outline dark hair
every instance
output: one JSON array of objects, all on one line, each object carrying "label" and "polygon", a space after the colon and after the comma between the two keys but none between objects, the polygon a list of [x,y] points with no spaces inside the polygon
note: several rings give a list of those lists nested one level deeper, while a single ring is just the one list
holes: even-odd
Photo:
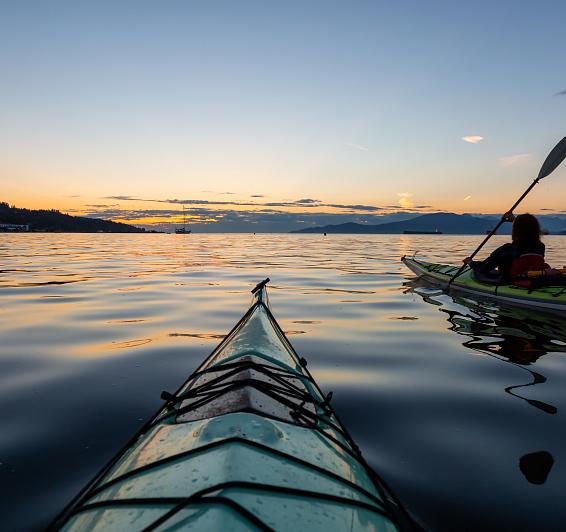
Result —
[{"label": "dark hair", "polygon": [[516,216],[512,228],[512,242],[527,247],[535,245],[540,242],[540,236],[541,232],[539,223],[536,217],[527,213]]}]

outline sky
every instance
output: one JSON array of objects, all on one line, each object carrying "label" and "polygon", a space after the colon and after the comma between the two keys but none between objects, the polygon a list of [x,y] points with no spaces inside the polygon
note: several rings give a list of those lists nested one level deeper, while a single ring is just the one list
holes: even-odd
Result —
[{"label": "sky", "polygon": [[[0,200],[23,207],[48,208],[148,225],[180,220],[183,203],[190,222],[221,230],[244,219],[262,229],[279,222],[302,224],[356,220],[368,223],[387,217],[434,211],[497,213],[504,212],[531,182],[548,152],[566,133],[566,79],[563,31],[566,3],[558,1],[520,2],[366,1],[162,1],[24,1],[0,3]],[[566,210],[566,165],[540,183],[524,203],[524,211],[553,213]]]}]

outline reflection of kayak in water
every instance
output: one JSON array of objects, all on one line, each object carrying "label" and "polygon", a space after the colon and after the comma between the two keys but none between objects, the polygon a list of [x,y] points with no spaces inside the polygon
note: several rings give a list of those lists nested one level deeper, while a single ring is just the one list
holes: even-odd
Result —
[{"label": "reflection of kayak in water", "polygon": [[[477,281],[474,277],[471,269],[467,268],[454,281],[450,286],[451,289],[488,297],[504,303],[553,311],[566,311],[566,286],[550,286],[533,289],[529,289],[511,284],[491,285]],[[453,275],[459,270],[458,266],[426,262],[412,258],[403,257],[402,261],[407,267],[422,279],[441,288],[448,288],[449,282]]]},{"label": "reflection of kayak in water", "polygon": [[428,282],[415,279],[405,283],[408,292],[419,295],[425,302],[435,306],[446,315],[450,325],[449,329],[456,333],[471,338],[463,343],[464,347],[488,353],[492,353],[521,365],[534,363],[542,356],[548,353],[563,353],[566,348],[566,319],[558,314],[540,313],[527,308],[502,305],[496,309],[487,298],[478,298],[450,293],[450,304],[444,299],[436,299],[443,294],[440,290],[431,289]]},{"label": "reflection of kayak in water", "polygon": [[530,309],[510,306],[502,306],[496,309],[479,299],[449,294],[453,304],[434,299],[443,293],[424,286],[427,282],[416,279],[405,283],[408,292],[418,294],[426,302],[435,306],[448,316],[449,329],[458,334],[469,338],[461,344],[467,348],[510,364],[530,374],[531,382],[512,385],[504,388],[505,392],[548,414],[557,414],[557,407],[541,400],[521,396],[516,390],[546,383],[547,379],[543,374],[526,367],[535,364],[540,357],[552,352],[563,353],[566,342],[566,321],[562,316],[534,312]]}]

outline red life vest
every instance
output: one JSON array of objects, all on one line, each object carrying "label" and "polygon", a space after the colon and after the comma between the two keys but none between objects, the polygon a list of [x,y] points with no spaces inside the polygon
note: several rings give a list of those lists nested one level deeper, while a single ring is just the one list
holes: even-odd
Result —
[{"label": "red life vest", "polygon": [[537,254],[524,254],[513,261],[511,265],[510,274],[513,284],[529,288],[533,287],[533,281],[524,277],[528,271],[543,270],[550,268],[550,267],[544,260],[544,256]]}]

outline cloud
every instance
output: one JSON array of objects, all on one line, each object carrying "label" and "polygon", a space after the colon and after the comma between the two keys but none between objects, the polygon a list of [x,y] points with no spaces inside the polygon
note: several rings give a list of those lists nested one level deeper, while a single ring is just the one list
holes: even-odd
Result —
[{"label": "cloud", "polygon": [[[399,211],[391,213],[372,213],[320,212],[292,212],[276,209],[267,208],[250,211],[246,211],[230,209],[218,209],[205,206],[191,206],[186,210],[187,218],[195,232],[217,232],[226,231],[230,232],[271,231],[280,231],[284,232],[303,227],[307,224],[320,226],[350,222],[375,224],[407,219],[415,217],[417,213],[404,213]],[[155,229],[171,231],[180,220],[179,210],[175,208],[155,209],[125,209],[115,208],[94,210],[82,214],[94,218],[102,218],[118,220]]]},{"label": "cloud", "polygon": [[263,198],[266,196],[258,194],[256,195],[252,195],[249,197],[256,198]]},{"label": "cloud", "polygon": [[309,204],[320,203],[320,200],[307,198],[306,199],[302,199],[296,200],[292,203],[301,204]]},{"label": "cloud", "polygon": [[[112,199],[122,201],[145,201],[141,199],[131,196],[127,196],[121,195],[123,196],[107,196],[102,198],[105,199]],[[148,200],[151,201],[153,200]]]},{"label": "cloud", "polygon": [[483,140],[484,140],[484,137],[477,135],[470,135],[462,137],[462,140],[468,143],[477,144]]},{"label": "cloud", "polygon": [[140,198],[126,195],[120,196],[107,196],[103,199],[116,199],[122,201],[135,201],[150,202],[181,205],[220,206],[260,207],[290,207],[295,208],[299,207],[308,208],[318,208],[331,207],[336,209],[351,210],[376,211],[383,210],[382,207],[367,205],[337,204],[331,204],[323,203],[319,199],[305,198],[289,201],[260,203],[245,201],[224,201],[196,199],[179,199],[175,198],[163,199]]},{"label": "cloud", "polygon": [[86,204],[83,206],[91,208],[110,208],[115,207],[120,205],[118,204]]},{"label": "cloud", "polygon": [[369,151],[369,147],[360,144],[354,143],[346,143],[345,145],[352,148],[363,151]]},{"label": "cloud", "polygon": [[368,211],[377,211],[384,209],[381,207],[356,204],[349,205],[347,204],[321,204],[326,207],[331,207],[341,209],[357,210]]},{"label": "cloud", "polygon": [[406,192],[400,192],[402,193],[398,193],[399,198],[398,202],[399,206],[400,206],[405,209],[413,208],[415,206],[410,198],[414,195],[413,194]]},{"label": "cloud", "polygon": [[561,91],[560,91],[554,94],[554,96],[561,96],[566,95],[566,89]]},{"label": "cloud", "polygon": [[500,164],[506,167],[524,163],[530,160],[532,154],[528,153],[524,153],[522,154],[516,154],[500,158]]},{"label": "cloud", "polygon": [[469,195],[465,197],[463,201],[467,201],[471,199],[472,197],[473,196]]}]

